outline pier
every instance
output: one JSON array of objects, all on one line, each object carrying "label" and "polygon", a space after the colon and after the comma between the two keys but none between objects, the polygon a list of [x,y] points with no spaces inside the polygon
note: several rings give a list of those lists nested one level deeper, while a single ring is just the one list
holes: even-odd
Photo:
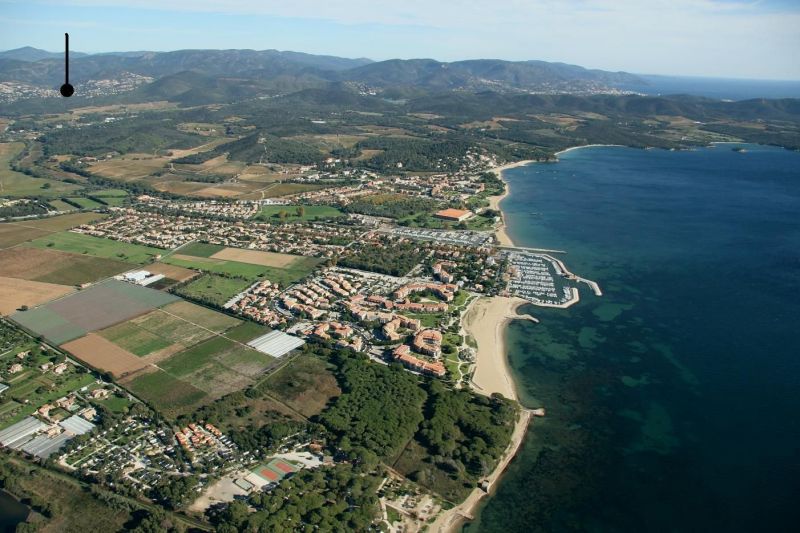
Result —
[{"label": "pier", "polygon": [[559,250],[538,248],[534,248],[515,246],[497,245],[496,247],[501,249],[513,251],[520,251],[538,253],[542,253],[549,254],[547,253],[563,254],[567,254],[567,251],[563,250]]}]

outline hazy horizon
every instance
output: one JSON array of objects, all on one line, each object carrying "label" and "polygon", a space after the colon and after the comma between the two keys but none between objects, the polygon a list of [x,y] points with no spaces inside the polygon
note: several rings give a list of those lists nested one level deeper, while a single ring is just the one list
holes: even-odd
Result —
[{"label": "hazy horizon", "polygon": [[[222,51],[227,50],[256,51],[254,52],[274,51],[285,53],[300,53],[312,55],[338,57],[346,59],[364,59],[374,62],[397,60],[432,60],[442,62],[452,62],[474,60],[491,60],[524,62],[529,61],[545,61],[551,63],[558,63],[581,67],[593,70],[600,70],[612,72],[623,72],[634,75],[658,78],[711,80],[752,82],[800,83],[800,79],[756,78],[670,74],[665,74],[650,72],[616,71],[599,67],[589,67],[582,65],[555,60],[551,61],[534,58],[515,60],[511,60],[494,57],[470,57],[448,61],[432,57],[392,57],[384,59],[375,59],[365,55],[355,56],[338,56],[334,54],[314,53],[297,50],[270,48],[258,49],[246,48],[178,48],[166,50],[145,49],[133,50],[113,50],[93,52],[86,52],[82,50],[72,50],[71,54],[102,55],[127,54],[138,53],[166,53],[183,51],[206,50]],[[63,50],[48,50],[29,45],[22,45],[14,48],[2,49],[1,53],[27,48],[31,48],[55,54],[63,53]]]},{"label": "hazy horizon", "polygon": [[332,5],[314,0],[297,0],[289,4],[268,1],[232,0],[223,4],[209,0],[124,0],[114,3],[109,0],[69,0],[65,2],[0,0],[0,21],[8,28],[0,37],[0,50],[30,46],[56,52],[62,49],[63,32],[70,32],[73,50],[89,53],[199,49],[275,49],[343,57],[368,57],[373,60],[432,58],[447,62],[467,59],[538,60],[579,65],[586,68],[652,75],[772,81],[800,81],[800,65],[793,56],[800,46],[800,4],[787,0],[654,0],[644,5],[636,0],[498,0],[490,5],[476,0],[457,0],[449,3],[409,0],[401,5],[383,0],[348,0]]}]

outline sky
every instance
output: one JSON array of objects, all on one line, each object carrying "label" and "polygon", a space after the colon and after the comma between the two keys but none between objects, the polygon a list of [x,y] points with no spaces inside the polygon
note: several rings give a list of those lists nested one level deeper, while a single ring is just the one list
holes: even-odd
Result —
[{"label": "sky", "polygon": [[71,49],[91,53],[112,51],[197,49],[276,49],[380,60],[394,58],[432,58],[444,61],[480,58],[558,61],[607,70],[654,74],[760,79],[800,80],[800,0],[321,0],[0,0],[0,50],[31,46],[57,52],[63,49],[63,32],[70,32]]}]

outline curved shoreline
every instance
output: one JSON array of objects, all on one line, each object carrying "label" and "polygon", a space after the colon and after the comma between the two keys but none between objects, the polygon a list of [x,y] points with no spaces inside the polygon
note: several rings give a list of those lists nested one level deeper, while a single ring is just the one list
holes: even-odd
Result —
[{"label": "curved shoreline", "polygon": [[[517,314],[517,309],[528,302],[522,298],[494,296],[479,298],[472,302],[463,315],[463,329],[476,341],[477,347],[476,363],[471,382],[474,392],[488,396],[496,392],[519,403],[519,396],[509,361],[505,339],[505,329],[512,320],[527,319],[536,321],[534,317]],[[506,469],[521,448],[533,416],[533,411],[521,405],[520,416],[516,423],[508,446],[494,471],[486,480],[488,486],[485,491],[479,488],[474,489],[462,503],[440,514],[428,530],[437,533],[456,533],[467,522],[472,520],[482,501],[492,494]],[[504,171],[539,162],[535,160],[523,160],[489,169],[504,183],[504,193],[489,197],[489,208],[499,211],[501,220],[495,231],[495,236],[500,246],[515,247],[515,243],[508,234],[505,215],[499,205],[510,193],[510,185],[503,175]],[[556,156],[580,148],[616,145],[582,145],[568,148],[555,154]]]},{"label": "curved shoreline", "polygon": [[495,167],[490,170],[504,183],[504,191],[501,195],[491,196],[488,199],[490,205],[489,207],[499,212],[501,220],[495,231],[495,237],[501,246],[516,246],[508,234],[506,230],[506,222],[505,215],[500,207],[500,203],[510,194],[510,186],[503,176],[503,172],[510,169],[525,166],[531,163],[538,162],[534,160],[523,160],[517,162]]}]

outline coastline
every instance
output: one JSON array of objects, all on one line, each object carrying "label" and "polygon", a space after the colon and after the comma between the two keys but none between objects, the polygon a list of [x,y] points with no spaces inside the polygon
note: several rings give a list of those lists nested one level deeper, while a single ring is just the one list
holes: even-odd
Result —
[{"label": "coastline", "polygon": [[507,448],[494,471],[485,479],[486,490],[475,488],[461,504],[442,512],[427,530],[433,533],[457,533],[465,523],[474,519],[474,514],[482,501],[494,492],[497,482],[519,450],[526,434],[533,417],[533,411],[522,408],[518,419],[515,424],[508,448]]},{"label": "coastline", "polygon": [[[519,401],[515,384],[508,360],[504,337],[505,328],[511,320],[525,318],[516,313],[517,308],[528,302],[520,298],[494,297],[481,297],[473,301],[465,312],[463,318],[464,331],[473,338],[477,344],[475,369],[471,380],[472,389],[477,393],[489,396],[494,393],[499,393],[510,400]],[[475,488],[464,501],[449,510],[443,511],[431,525],[429,531],[436,533],[457,533],[465,523],[474,519],[474,515],[483,500],[491,495],[503,473],[522,446],[534,413],[520,405],[520,414],[514,426],[509,444],[492,473],[483,480],[483,488]]]},{"label": "coastline", "polygon": [[501,220],[495,231],[495,236],[498,242],[502,246],[516,246],[506,231],[506,225],[505,216],[500,207],[500,202],[510,194],[510,188],[508,183],[503,177],[503,171],[510,169],[525,166],[531,163],[536,163],[536,160],[523,160],[518,162],[510,163],[505,165],[494,167],[490,169],[504,184],[504,190],[503,194],[489,197],[489,208],[499,212]]},{"label": "coastline", "polygon": [[625,145],[615,144],[588,144],[586,145],[582,145],[570,147],[555,153],[554,155],[557,157],[562,154],[575,150],[584,148],[599,147],[626,147]]},{"label": "coastline", "polygon": [[477,343],[476,365],[471,381],[475,391],[487,396],[497,392],[507,398],[518,401],[518,396],[506,353],[504,330],[509,321],[520,317],[515,311],[527,301],[520,298],[495,296],[493,297],[481,297],[474,301],[464,315],[464,329]]},{"label": "coastline", "polygon": [[[505,329],[511,320],[525,318],[517,314],[517,309],[528,302],[520,298],[493,296],[477,298],[469,306],[463,316],[463,328],[477,343],[475,368],[471,380],[474,392],[488,396],[496,392],[519,403],[519,398],[508,360],[504,335]],[[440,514],[428,530],[434,533],[457,533],[465,523],[474,519],[474,515],[483,500],[491,495],[503,473],[521,448],[533,417],[534,412],[519,405],[521,409],[508,446],[494,471],[486,479],[487,489],[475,488],[462,503]],[[501,221],[495,231],[495,237],[500,245],[514,247],[515,244],[506,231],[506,221],[499,203],[510,194],[510,186],[503,176],[503,171],[538,162],[534,160],[523,160],[489,169],[506,185],[503,194],[489,197],[489,207],[500,212]]]},{"label": "coastline", "polygon": [[[462,317],[464,331],[473,338],[477,345],[475,366],[471,381],[474,392],[488,396],[498,393],[519,403],[516,385],[509,363],[504,334],[509,321],[517,319],[537,320],[533,317],[517,314],[517,309],[528,302],[522,298],[493,296],[476,298],[469,306]],[[485,490],[477,488],[460,504],[440,514],[428,530],[435,533],[457,533],[465,523],[474,519],[474,515],[483,500],[491,495],[503,473],[522,446],[534,413],[520,404],[521,411],[508,446],[494,471],[485,480]],[[500,204],[510,193],[510,186],[503,176],[503,171],[538,162],[534,160],[523,160],[490,169],[505,185],[503,194],[489,197],[489,208],[499,211],[501,220],[495,231],[495,236],[500,246],[516,247],[506,230],[507,226]],[[556,156],[578,148],[616,145],[585,145],[568,148],[555,154]]]},{"label": "coastline", "polygon": [[[500,203],[510,194],[510,186],[503,176],[503,172],[510,169],[525,166],[532,163],[540,162],[536,160],[522,160],[520,161],[497,166],[488,170],[493,173],[503,182],[505,186],[503,194],[488,197],[489,204],[489,208],[499,212],[501,220],[495,231],[495,236],[500,246],[504,246],[515,247],[515,244],[508,234],[505,216],[500,207]],[[557,163],[558,156],[578,149],[596,147],[624,147],[624,145],[612,144],[589,144],[569,147],[554,154]]]}]

